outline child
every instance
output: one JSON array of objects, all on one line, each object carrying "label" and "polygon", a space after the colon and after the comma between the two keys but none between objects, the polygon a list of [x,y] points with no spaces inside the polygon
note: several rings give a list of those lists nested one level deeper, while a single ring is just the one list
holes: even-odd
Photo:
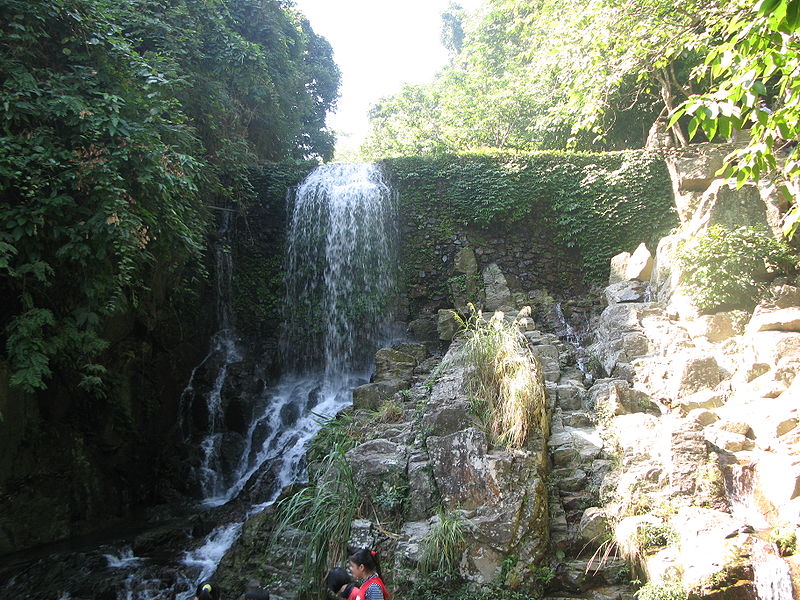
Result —
[{"label": "child", "polygon": [[380,576],[380,570],[377,552],[363,548],[358,550],[349,557],[349,563],[351,571],[354,577],[363,580],[360,589],[362,597],[366,600],[389,600],[390,595]]},{"label": "child", "polygon": [[330,590],[335,594],[347,600],[363,600],[359,588],[354,585],[352,578],[343,568],[336,567],[329,570],[325,578],[325,583]]},{"label": "child", "polygon": [[210,582],[205,582],[197,586],[195,600],[220,600],[220,591],[218,587]]}]

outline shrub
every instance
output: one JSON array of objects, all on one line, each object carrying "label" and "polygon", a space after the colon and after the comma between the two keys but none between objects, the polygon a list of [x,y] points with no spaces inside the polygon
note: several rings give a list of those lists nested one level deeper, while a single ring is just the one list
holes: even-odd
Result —
[{"label": "shrub", "polygon": [[643,553],[656,548],[664,547],[676,542],[678,538],[676,532],[668,525],[664,524],[660,525],[656,525],[649,523],[644,523],[637,529],[636,540],[639,548]]},{"label": "shrub", "polygon": [[272,547],[284,533],[292,529],[297,529],[307,534],[304,543],[295,545],[294,558],[303,555],[303,582],[320,582],[329,565],[341,563],[347,555],[347,541],[350,536],[350,528],[360,506],[361,497],[354,483],[351,469],[345,459],[346,443],[335,442],[329,453],[322,461],[320,468],[315,470],[313,479],[308,486],[281,501],[277,507],[276,524],[272,534]]},{"label": "shrub", "polygon": [[488,423],[484,423],[492,443],[512,448],[523,446],[533,426],[545,427],[545,391],[543,379],[538,361],[527,348],[525,339],[514,324],[504,321],[501,313],[497,313],[487,322],[483,321],[480,314],[476,313],[465,325],[468,337],[462,351],[467,364],[473,369],[468,379],[468,387],[470,395],[470,413],[488,419]]},{"label": "shrub", "polygon": [[755,227],[743,226],[733,229],[714,224],[705,232],[682,246],[676,257],[684,271],[684,280],[688,294],[700,311],[706,313],[734,309],[751,309],[763,298],[770,275],[782,271],[788,271],[797,259],[788,244],[775,240],[767,231]]},{"label": "shrub", "polygon": [[796,532],[794,529],[780,528],[776,528],[771,531],[770,538],[777,546],[781,556],[788,556],[793,554],[796,552],[797,540]]},{"label": "shrub", "polygon": [[459,513],[451,512],[440,512],[439,520],[431,529],[425,537],[422,543],[423,547],[422,556],[419,562],[420,571],[424,574],[430,574],[436,572],[444,574],[452,573],[457,570],[465,544],[464,531],[464,521]]},{"label": "shrub", "polygon": [[683,586],[678,582],[671,582],[660,584],[649,582],[639,589],[635,594],[638,600],[686,600],[687,594]]}]

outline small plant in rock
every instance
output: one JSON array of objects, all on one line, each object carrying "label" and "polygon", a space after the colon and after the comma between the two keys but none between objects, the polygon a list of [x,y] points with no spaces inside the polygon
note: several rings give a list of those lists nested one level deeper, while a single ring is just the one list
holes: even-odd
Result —
[{"label": "small plant in rock", "polygon": [[380,405],[378,409],[372,412],[369,419],[374,423],[390,424],[402,422],[404,417],[404,412],[402,407],[394,401],[388,400]]},{"label": "small plant in rock", "polygon": [[767,289],[766,282],[781,272],[788,273],[796,263],[797,257],[785,242],[775,240],[766,230],[748,226],[732,229],[719,225],[714,225],[682,246],[676,256],[684,271],[684,280],[688,294],[701,312],[708,313],[732,309],[752,309],[764,296]]},{"label": "small plant in rock", "polygon": [[456,512],[446,512],[442,511],[439,515],[439,519],[424,538],[422,544],[423,550],[419,565],[420,571],[424,574],[429,574],[435,571],[443,573],[452,573],[457,571],[465,545],[465,524],[461,515]]},{"label": "small plant in rock", "polygon": [[381,490],[374,497],[373,502],[384,511],[389,512],[399,512],[403,505],[409,494],[409,487],[408,482],[400,482],[393,484],[383,480]]},{"label": "small plant in rock", "polygon": [[638,600],[686,600],[688,594],[680,582],[667,582],[659,584],[648,582],[635,593]]},{"label": "small plant in rock", "polygon": [[793,528],[779,528],[781,527],[772,529],[770,534],[770,538],[777,546],[781,556],[788,556],[794,554],[797,548],[797,539],[796,530]]},{"label": "small plant in rock", "polygon": [[356,446],[363,441],[363,430],[349,412],[344,411],[334,416],[330,416],[314,413],[314,419],[321,424],[321,428],[310,445],[308,452],[309,463],[323,460],[336,448],[346,452]]},{"label": "small plant in rock", "polygon": [[462,321],[467,335],[462,351],[465,361],[472,369],[468,381],[469,394],[486,404],[487,409],[479,408],[480,413],[487,412],[490,416],[487,432],[492,443],[510,448],[518,448],[524,445],[533,427],[544,427],[545,409],[545,392],[544,381],[538,361],[528,350],[524,336],[514,324],[504,321],[501,313],[497,313],[487,322],[483,321],[481,314],[476,311],[468,321]]},{"label": "small plant in rock", "polygon": [[637,546],[641,552],[647,552],[652,550],[670,545],[678,541],[677,533],[670,526],[665,524],[657,525],[650,523],[644,523],[637,528],[636,538]]},{"label": "small plant in rock", "polygon": [[303,581],[321,581],[325,571],[330,565],[342,562],[346,556],[351,524],[359,509],[362,497],[354,482],[351,469],[345,458],[346,444],[339,441],[321,462],[308,486],[281,501],[277,506],[271,546],[277,543],[281,536],[294,528],[305,533],[305,543],[295,545],[294,557],[303,556]]}]

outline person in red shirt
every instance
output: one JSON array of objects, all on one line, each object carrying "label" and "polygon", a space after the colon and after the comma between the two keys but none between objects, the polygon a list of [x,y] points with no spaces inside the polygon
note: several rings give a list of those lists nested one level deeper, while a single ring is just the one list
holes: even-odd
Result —
[{"label": "person in red shirt", "polygon": [[360,592],[359,588],[354,585],[353,577],[344,569],[339,567],[334,567],[328,571],[325,577],[325,584],[334,594],[346,600],[364,600]]},{"label": "person in red shirt", "polygon": [[365,548],[361,548],[351,555],[349,559],[350,570],[355,578],[363,580],[360,586],[361,594],[364,600],[389,600],[390,595],[385,585],[380,576],[380,567],[377,552],[369,550]]}]

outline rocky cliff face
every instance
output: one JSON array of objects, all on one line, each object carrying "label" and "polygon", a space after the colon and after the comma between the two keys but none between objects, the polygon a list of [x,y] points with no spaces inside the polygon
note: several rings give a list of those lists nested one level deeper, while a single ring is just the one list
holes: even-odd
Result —
[{"label": "rocky cliff face", "polygon": [[[545,382],[547,397],[538,429],[523,448],[510,450],[492,446],[476,419],[466,383],[471,370],[459,357],[464,341],[450,311],[418,316],[409,326],[417,342],[379,351],[374,382],[355,390],[352,415],[355,445],[346,455],[357,489],[379,501],[352,523],[350,544],[379,548],[392,587],[407,597],[415,582],[425,581],[426,550],[443,519],[458,519],[463,535],[455,567],[456,578],[479,587],[493,584],[561,597],[628,598],[644,582],[643,597],[753,597],[790,584],[795,534],[800,519],[797,402],[800,398],[800,282],[790,277],[773,281],[769,298],[754,310],[700,315],[685,292],[674,248],[718,222],[729,226],[762,222],[774,230],[783,206],[771,190],[752,186],[736,191],[713,179],[721,151],[708,145],[674,157],[671,162],[681,229],[661,242],[654,258],[644,246],[614,258],[610,283],[603,293],[557,305],[543,289],[511,291],[501,269],[492,263],[479,270],[471,248],[459,248],[448,260],[463,278],[451,282],[451,294],[462,313],[470,300],[489,310],[501,309],[523,334]],[[218,575],[226,586],[235,590],[252,581],[270,585],[276,596],[291,598],[299,587],[298,530],[273,540],[274,509],[252,518],[240,543],[223,560]],[[583,349],[573,326],[593,316]],[[777,554],[790,554],[784,564]]]}]

